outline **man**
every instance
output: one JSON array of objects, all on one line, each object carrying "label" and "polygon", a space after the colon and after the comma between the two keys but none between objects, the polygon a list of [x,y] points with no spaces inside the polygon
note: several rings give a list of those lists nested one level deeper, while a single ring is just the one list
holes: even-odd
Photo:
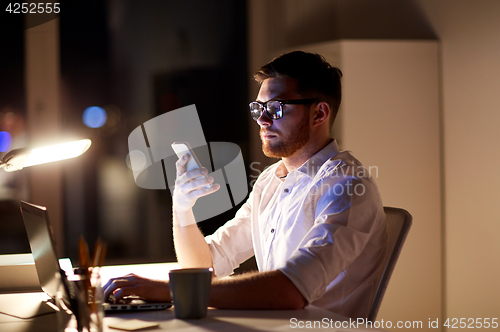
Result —
[{"label": "man", "polygon": [[[364,167],[347,152],[340,152],[336,143],[330,136],[330,130],[341,100],[340,69],[330,66],[320,55],[297,51],[280,56],[261,68],[254,77],[261,85],[256,101],[250,104],[251,116],[259,124],[263,151],[267,156],[282,159],[268,168],[259,176],[247,201],[233,218],[212,235],[205,238],[196,225],[192,209],[197,199],[219,189],[219,185],[205,186],[214,180],[210,177],[199,179],[200,175],[207,175],[207,169],[186,172],[188,157],[178,161],[176,185],[173,195],[173,221],[174,243],[179,263],[184,267],[213,267],[216,277],[228,276],[242,262],[255,254],[259,271],[213,281],[210,305],[217,308],[266,309],[298,309],[311,304],[354,318],[367,317],[385,249],[387,236],[383,208],[376,186]],[[133,294],[152,300],[170,300],[168,283],[150,280],[130,275],[123,278],[112,279],[106,286],[105,296],[112,294],[117,298]]]}]

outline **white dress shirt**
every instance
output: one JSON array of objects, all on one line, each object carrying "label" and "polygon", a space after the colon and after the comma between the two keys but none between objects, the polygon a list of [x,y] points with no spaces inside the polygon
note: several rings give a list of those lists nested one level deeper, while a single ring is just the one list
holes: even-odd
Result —
[{"label": "white dress shirt", "polygon": [[381,261],[386,249],[387,233],[382,202],[376,186],[368,171],[349,152],[340,152],[337,143],[333,141],[300,167],[289,174],[281,161],[273,164],[259,176],[247,201],[236,214],[235,218],[226,223],[212,235],[205,237],[211,252],[215,274],[220,277],[229,275],[241,263],[254,255],[260,271],[280,270],[290,279],[310,304],[353,318],[362,317],[366,318],[377,286],[376,281],[381,272]]}]

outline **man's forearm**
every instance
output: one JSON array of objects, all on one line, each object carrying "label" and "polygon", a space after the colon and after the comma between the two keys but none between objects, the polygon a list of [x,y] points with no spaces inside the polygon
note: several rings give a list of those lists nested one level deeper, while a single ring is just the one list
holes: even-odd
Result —
[{"label": "man's forearm", "polygon": [[174,245],[178,262],[182,268],[203,267],[212,267],[212,261],[210,251],[203,235],[197,225],[192,210],[185,212],[179,213],[174,210],[173,213],[173,231]]},{"label": "man's forearm", "polygon": [[218,280],[213,282],[209,306],[224,309],[301,309],[308,303],[292,282],[280,271],[270,271],[261,273],[250,273]]}]

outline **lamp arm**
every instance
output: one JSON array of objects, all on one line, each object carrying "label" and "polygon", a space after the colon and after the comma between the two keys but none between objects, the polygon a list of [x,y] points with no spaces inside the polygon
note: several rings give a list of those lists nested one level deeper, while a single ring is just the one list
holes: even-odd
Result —
[{"label": "lamp arm", "polygon": [[27,167],[76,157],[87,151],[91,144],[90,139],[83,139],[81,140],[33,149],[29,148],[24,148],[13,150],[7,153],[0,162],[0,168],[4,168],[8,172],[20,170]]}]

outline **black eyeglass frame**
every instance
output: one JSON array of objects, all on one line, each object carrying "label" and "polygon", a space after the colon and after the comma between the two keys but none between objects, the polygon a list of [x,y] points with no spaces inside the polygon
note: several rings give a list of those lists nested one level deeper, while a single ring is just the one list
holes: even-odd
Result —
[{"label": "black eyeglass frame", "polygon": [[[253,101],[249,103],[249,107],[251,108],[253,104],[258,104],[260,107],[260,112],[258,116],[254,116],[250,108],[250,112],[252,117],[256,122],[259,119],[263,112],[266,112],[266,114],[270,119],[275,120],[282,118],[284,114],[283,110],[283,106],[287,104],[296,105],[306,105],[315,103],[321,101],[318,99],[310,98],[308,99],[281,100],[273,99],[263,103],[257,101]],[[278,111],[274,114],[268,111],[267,104],[271,102],[279,102],[280,106]]]}]

